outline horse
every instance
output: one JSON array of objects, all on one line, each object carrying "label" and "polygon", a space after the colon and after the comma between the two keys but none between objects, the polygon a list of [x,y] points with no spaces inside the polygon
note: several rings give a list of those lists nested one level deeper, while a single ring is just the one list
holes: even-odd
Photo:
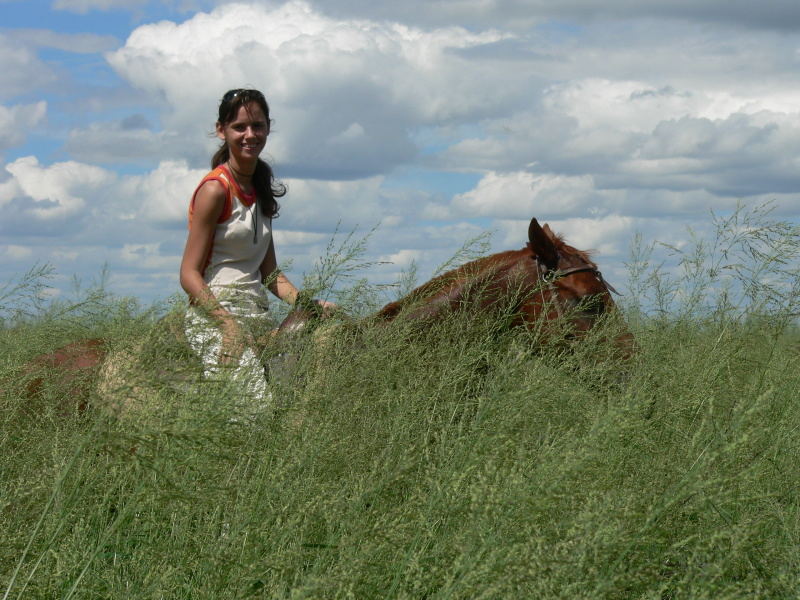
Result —
[{"label": "horse", "polygon": [[[566,325],[566,336],[573,339],[593,328],[601,316],[612,313],[616,308],[611,293],[618,293],[604,278],[596,263],[592,261],[588,252],[579,250],[568,244],[546,224],[540,225],[536,218],[531,218],[528,229],[528,241],[525,248],[497,253],[465,264],[423,284],[401,299],[387,304],[376,313],[375,319],[386,322],[401,319],[426,322],[439,320],[454,311],[472,311],[479,313],[501,310],[509,316],[508,326],[513,327],[541,328],[543,323]],[[614,341],[624,356],[629,356],[633,341],[631,334],[623,330]]]}]

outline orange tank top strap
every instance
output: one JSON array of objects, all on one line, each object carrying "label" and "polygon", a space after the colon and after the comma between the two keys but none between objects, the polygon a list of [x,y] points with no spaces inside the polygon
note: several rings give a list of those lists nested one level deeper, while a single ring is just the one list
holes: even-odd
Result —
[{"label": "orange tank top strap", "polygon": [[225,169],[223,165],[219,165],[205,176],[198,185],[193,194],[189,205],[188,226],[191,227],[195,201],[197,194],[201,187],[208,181],[217,181],[222,185],[226,192],[225,203],[217,222],[221,223],[229,219],[232,213],[232,193],[230,175]]}]

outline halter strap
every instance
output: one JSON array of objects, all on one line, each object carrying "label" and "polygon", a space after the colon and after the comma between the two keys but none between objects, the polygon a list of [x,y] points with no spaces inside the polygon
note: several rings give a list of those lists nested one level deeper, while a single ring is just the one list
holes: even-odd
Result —
[{"label": "halter strap", "polygon": [[556,280],[566,276],[581,272],[591,272],[600,280],[609,291],[617,295],[621,295],[611,284],[604,279],[601,272],[597,269],[589,265],[569,268],[564,270],[558,269],[550,269],[540,261],[538,261],[542,275],[542,279],[550,285]]}]

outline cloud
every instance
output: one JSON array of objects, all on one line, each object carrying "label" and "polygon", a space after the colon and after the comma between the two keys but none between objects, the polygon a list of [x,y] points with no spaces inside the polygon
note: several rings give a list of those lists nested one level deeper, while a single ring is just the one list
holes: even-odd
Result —
[{"label": "cloud", "polygon": [[446,211],[448,218],[460,217],[465,218],[490,217],[501,220],[538,218],[542,220],[573,217],[586,218],[603,218],[615,216],[650,219],[655,218],[671,218],[677,221],[707,220],[712,210],[721,213],[733,211],[742,202],[750,206],[771,204],[776,216],[797,216],[800,205],[796,192],[778,193],[766,193],[748,196],[746,200],[736,194],[723,194],[707,189],[680,189],[674,181],[680,179],[673,175],[663,179],[679,189],[643,185],[654,181],[641,177],[643,186],[624,188],[599,189],[590,175],[572,177],[523,171],[502,174],[491,172],[484,176],[472,190],[455,196]]},{"label": "cloud", "polygon": [[[81,214],[87,221],[85,235],[96,235],[96,230],[104,230],[110,241],[123,228],[139,229],[141,238],[135,243],[151,243],[145,236],[159,237],[158,231],[165,228],[181,231],[179,237],[184,238],[189,201],[194,190],[208,170],[190,168],[185,161],[162,161],[156,168],[139,175],[117,175],[112,171],[89,164],[72,161],[43,165],[33,156],[26,156],[6,165],[5,170],[11,177],[0,183],[0,207],[15,202],[25,206],[26,219],[42,222]],[[287,240],[295,244],[318,240],[320,231],[329,232],[339,225],[343,228],[361,227],[369,228],[387,218],[382,206],[381,177],[355,181],[285,180],[290,192],[281,201],[286,215],[279,217],[280,229],[291,232]]]},{"label": "cloud", "polygon": [[72,54],[80,54],[91,55],[110,50],[119,46],[119,41],[114,36],[89,33],[66,33],[44,29],[6,29],[0,33],[0,52],[3,57],[3,68],[0,72],[0,99],[10,99],[32,93],[41,98],[43,92],[52,92],[56,83],[68,87],[70,83],[67,62],[59,59],[54,60],[51,53],[47,60],[38,56],[41,49],[55,50]]},{"label": "cloud", "polygon": [[117,202],[121,217],[145,223],[181,229],[186,227],[189,202],[192,194],[207,170],[203,169],[190,169],[184,161],[164,161],[159,164],[157,168],[142,175],[128,176],[123,178],[118,187],[119,198]]},{"label": "cloud", "polygon": [[590,175],[571,177],[549,174],[537,175],[527,172],[517,172],[505,174],[491,172],[483,177],[475,189],[455,196],[452,203],[454,212],[467,216],[491,216],[501,218],[529,218],[538,214],[562,215],[585,211],[597,195]]},{"label": "cloud", "polygon": [[636,220],[627,216],[611,215],[600,218],[572,218],[551,220],[549,223],[553,229],[576,246],[586,250],[593,250],[604,257],[618,255],[627,251],[627,247],[619,242],[629,239],[633,236]]},{"label": "cloud", "polygon": [[179,264],[180,257],[176,256],[165,256],[161,254],[160,243],[152,243],[150,244],[124,244],[119,253],[123,262],[148,270],[152,269],[155,270],[167,268],[175,272],[176,265]]},{"label": "cloud", "polygon": [[0,153],[24,143],[30,130],[42,122],[46,114],[47,108],[46,102],[42,101],[33,104],[12,106],[8,107],[0,105]]},{"label": "cloud", "polygon": [[132,164],[152,161],[164,153],[165,146],[172,142],[173,146],[179,143],[178,135],[162,132],[153,132],[145,122],[133,127],[125,126],[124,121],[96,122],[85,128],[74,129],[69,132],[64,148],[70,155],[79,160],[89,162],[98,162],[108,164]]},{"label": "cloud", "polygon": [[[639,82],[590,79],[551,86],[543,95],[537,112],[527,111],[485,123],[485,137],[466,139],[455,143],[442,154],[442,163],[461,168],[486,169],[506,175],[484,180],[483,185],[493,198],[502,184],[509,195],[507,202],[496,201],[500,217],[519,204],[524,193],[532,203],[533,181],[520,172],[538,173],[563,187],[582,181],[583,197],[591,205],[587,180],[591,178],[595,190],[614,203],[614,190],[659,192],[665,190],[686,192],[705,191],[719,197],[748,198],[772,193],[781,194],[800,191],[798,156],[800,152],[800,109],[784,101],[785,95],[757,98],[699,90],[691,91]],[[476,199],[483,189],[457,197],[454,207],[474,208],[485,203]],[[564,211],[573,209],[575,189],[560,189]]]},{"label": "cloud", "polygon": [[[17,189],[30,203],[30,212],[36,219],[51,220],[75,215],[85,207],[84,191],[107,184],[113,177],[100,168],[69,161],[44,168],[34,156],[27,156],[6,165],[6,170],[14,177]],[[8,203],[11,198],[6,198],[4,204]]]},{"label": "cloud", "polygon": [[285,180],[289,191],[288,195],[280,201],[283,208],[279,227],[309,231],[330,231],[337,227],[348,230],[357,226],[368,229],[379,223],[385,215],[382,199],[381,184],[383,180],[380,176],[354,181]]},{"label": "cloud", "polygon": [[706,0],[700,3],[689,0],[672,0],[668,2],[628,0],[613,0],[599,4],[591,0],[564,0],[557,2],[546,0],[464,0],[444,2],[431,2],[424,0],[408,0],[402,3],[382,2],[365,3],[354,0],[315,0],[314,5],[329,14],[344,17],[356,16],[405,22],[420,25],[438,25],[456,22],[472,27],[501,27],[511,29],[525,29],[547,21],[586,23],[641,19],[672,19],[685,22],[712,23],[727,23],[744,28],[767,28],[781,30],[796,29],[800,18],[800,7],[791,0],[771,0],[765,5],[757,5],[746,0]]},{"label": "cloud", "polygon": [[399,251],[379,257],[378,261],[389,263],[394,266],[400,268],[407,268],[421,259],[423,255],[421,250],[417,249],[401,249]]},{"label": "cloud", "polygon": [[18,43],[14,36],[7,33],[0,33],[0,53],[3,57],[4,66],[0,73],[0,99],[10,99],[25,93],[44,88],[57,80],[57,75],[51,67],[41,60],[37,56],[27,45]]},{"label": "cloud", "polygon": [[[121,293],[168,293],[178,289],[177,271],[186,237],[187,211],[190,197],[207,169],[191,169],[185,161],[163,161],[155,168],[138,175],[119,175],[110,170],[72,160],[43,166],[33,155],[6,164],[7,179],[0,181],[0,206],[8,216],[0,225],[4,240],[13,241],[14,256],[21,257],[27,252],[71,272],[98,274],[105,264],[114,275],[113,280]],[[381,177],[355,181],[286,180],[291,192],[282,201],[285,214],[275,221],[274,232],[280,261],[292,261],[294,274],[306,271],[324,253],[334,229],[338,226],[342,236],[357,228],[356,237],[364,234],[381,220],[386,224],[378,238],[380,249],[394,243],[392,232],[402,219],[388,219],[382,207]],[[396,192],[392,201],[403,202]],[[7,250],[4,258],[11,259]]]},{"label": "cloud", "polygon": [[278,229],[272,232],[276,245],[282,248],[293,246],[302,246],[310,244],[318,244],[327,242],[330,238],[329,234],[321,233],[313,233],[302,231],[295,231],[282,229]]},{"label": "cloud", "polygon": [[136,28],[122,48],[106,55],[113,68],[132,85],[165,98],[169,109],[163,116],[164,127],[184,137],[212,126],[218,99],[227,88],[250,85],[264,90],[270,102],[275,125],[268,148],[284,176],[327,179],[358,179],[387,172],[395,166],[413,160],[418,151],[409,134],[418,126],[476,119],[515,100],[524,92],[512,86],[489,65],[473,64],[453,51],[500,40],[504,35],[496,32],[472,33],[456,26],[428,31],[390,23],[336,20],[320,15],[303,2],[292,1],[272,10],[257,5],[228,4],[179,24],[166,21]]},{"label": "cloud", "polygon": [[0,256],[7,258],[14,261],[26,260],[31,258],[33,254],[32,250],[27,247],[16,245],[4,245],[0,247]]},{"label": "cloud", "polygon": [[[750,32],[738,38],[747,54],[698,29],[662,26],[670,35],[656,34],[650,22],[608,33],[590,30],[577,45],[572,35],[548,36],[533,30],[523,34],[490,30],[478,34],[456,26],[426,30],[390,22],[332,18],[297,0],[273,8],[232,2],[178,24],[166,21],[136,28],[122,49],[107,55],[112,66],[133,85],[165,98],[164,132],[97,125],[72,133],[68,147],[88,161],[101,154],[114,160],[182,158],[197,166],[209,148],[207,141],[198,144],[198,130],[210,130],[214,106],[222,89],[249,84],[266,90],[276,123],[267,149],[280,176],[297,179],[360,180],[412,163],[495,172],[531,170],[556,177],[591,177],[597,189],[634,186],[648,168],[674,176],[672,189],[713,189],[716,193],[749,195],[789,189],[794,183],[790,161],[766,166],[779,149],[767,141],[755,171],[739,178],[722,159],[699,167],[720,170],[709,177],[696,177],[697,164],[648,157],[655,149],[650,137],[668,136],[669,121],[729,120],[732,128],[735,114],[773,113],[785,132],[781,148],[789,147],[800,93],[772,75],[774,51],[767,51],[763,32]],[[728,61],[763,74],[772,82],[768,90],[748,77],[732,81]],[[488,3],[450,3],[448,10],[484,10]],[[425,209],[432,218],[447,218],[445,211],[432,204]],[[513,50],[516,57],[487,50],[505,45]],[[677,66],[693,59],[692,77]],[[421,154],[425,143],[445,151]],[[663,188],[665,179],[652,178],[654,188]],[[550,15],[544,4],[535,4],[534,10]],[[729,127],[717,127],[714,135],[723,136]],[[523,7],[512,2],[502,4],[515,10]],[[751,127],[770,128],[751,119]],[[633,39],[640,51],[629,52]],[[203,89],[191,84],[202,77]],[[460,135],[464,125],[473,137]]]}]

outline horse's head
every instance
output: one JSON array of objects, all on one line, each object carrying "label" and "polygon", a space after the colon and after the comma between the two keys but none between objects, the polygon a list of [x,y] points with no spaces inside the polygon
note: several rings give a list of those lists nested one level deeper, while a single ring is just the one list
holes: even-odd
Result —
[{"label": "horse's head", "polygon": [[[531,323],[545,315],[550,321],[565,317],[574,334],[586,332],[595,325],[600,317],[614,310],[615,305],[610,292],[617,292],[603,277],[597,266],[590,258],[587,252],[581,251],[567,244],[546,225],[541,226],[534,217],[530,223],[528,233],[529,240],[528,245],[535,269],[535,288],[537,293],[531,294],[520,310]],[[615,341],[621,348],[630,346],[633,338],[625,331]]]}]

